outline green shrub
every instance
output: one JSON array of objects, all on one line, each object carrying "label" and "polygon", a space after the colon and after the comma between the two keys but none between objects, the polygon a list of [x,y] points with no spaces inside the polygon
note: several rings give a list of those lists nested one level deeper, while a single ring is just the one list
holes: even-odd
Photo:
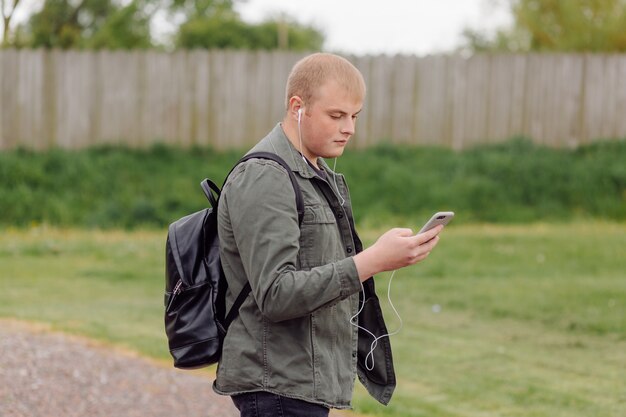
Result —
[{"label": "green shrub", "polygon": [[369,222],[392,216],[411,219],[423,219],[436,210],[455,210],[458,216],[456,221],[505,222],[525,222],[543,220],[567,220],[577,217],[589,217],[622,220],[626,219],[626,141],[603,142],[573,150],[560,150],[534,145],[528,140],[517,138],[503,144],[478,146],[460,153],[440,148],[393,148],[388,145],[351,153],[340,160],[338,170],[344,172],[350,181],[357,214]]},{"label": "green shrub", "polygon": [[[337,161],[336,170],[346,175],[351,191],[357,221],[375,225],[393,222],[421,223],[435,210],[454,210],[458,214],[456,222],[525,222],[547,220],[566,220],[583,217],[626,221],[626,141],[609,141],[581,147],[575,150],[560,150],[533,145],[530,141],[518,138],[502,144],[481,146],[459,152],[437,147],[402,147],[385,144],[363,150],[349,150]],[[0,226],[27,226],[34,223],[47,223],[55,225],[108,228],[163,227],[175,219],[207,205],[198,183],[207,176],[219,183],[243,151],[218,152],[207,148],[181,149],[159,145],[146,150],[106,147],[74,151],[56,149],[42,153],[22,149],[0,153]]]}]

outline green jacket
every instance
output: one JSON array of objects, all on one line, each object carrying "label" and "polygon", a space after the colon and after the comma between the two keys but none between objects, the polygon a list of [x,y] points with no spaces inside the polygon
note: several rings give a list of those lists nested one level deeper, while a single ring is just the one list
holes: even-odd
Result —
[{"label": "green jacket", "polygon": [[[305,210],[302,225],[298,224],[294,192],[287,173],[279,164],[269,160],[252,159],[237,166],[224,185],[219,202],[218,215],[221,260],[229,287],[227,294],[227,310],[248,280],[253,288],[227,332],[214,386],[216,393],[228,395],[257,391],[266,391],[335,408],[350,408],[356,374],[374,398],[384,404],[388,403],[395,387],[395,377],[388,337],[380,340],[374,352],[374,369],[369,372],[363,364],[373,339],[349,321],[359,310],[361,286],[352,256],[362,250],[362,245],[355,231],[349,193],[343,176],[335,174],[320,158],[320,163],[328,175],[328,181],[322,180],[302,158],[286,137],[281,126],[277,126],[249,152],[263,151],[277,153],[293,169],[302,191]],[[364,284],[366,299],[365,307],[359,317],[359,324],[378,335],[387,333],[374,288],[374,279],[369,279]],[[336,195],[335,181],[343,199]]]}]

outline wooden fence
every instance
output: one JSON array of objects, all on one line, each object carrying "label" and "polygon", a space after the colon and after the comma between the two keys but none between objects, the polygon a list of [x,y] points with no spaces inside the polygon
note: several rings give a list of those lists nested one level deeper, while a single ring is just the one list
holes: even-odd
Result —
[{"label": "wooden fence", "polygon": [[[285,52],[187,51],[171,53],[148,52],[5,50],[0,52],[0,150],[21,146],[42,150],[52,146],[76,148],[99,144],[125,143],[136,147],[158,142],[187,145],[210,145],[219,148],[248,146],[258,140],[282,118],[284,111],[284,85],[292,65],[303,55]],[[505,55],[445,56],[371,56],[347,57],[362,71],[368,86],[366,102],[358,123],[353,146],[361,147],[380,142],[444,145],[459,149],[479,143],[500,142],[518,134],[555,147],[574,146],[599,139],[626,137],[626,55],[572,54],[509,54]]]}]

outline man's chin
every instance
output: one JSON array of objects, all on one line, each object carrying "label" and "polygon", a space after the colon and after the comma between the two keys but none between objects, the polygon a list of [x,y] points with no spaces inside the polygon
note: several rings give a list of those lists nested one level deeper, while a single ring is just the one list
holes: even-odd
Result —
[{"label": "man's chin", "polygon": [[343,152],[344,151],[339,151],[337,152],[333,152],[322,156],[322,158],[327,159],[333,159],[342,156]]},{"label": "man's chin", "polygon": [[327,159],[339,157],[343,155],[345,148],[345,144],[342,144],[344,145],[334,147],[332,150],[328,150],[327,155],[322,156]]}]

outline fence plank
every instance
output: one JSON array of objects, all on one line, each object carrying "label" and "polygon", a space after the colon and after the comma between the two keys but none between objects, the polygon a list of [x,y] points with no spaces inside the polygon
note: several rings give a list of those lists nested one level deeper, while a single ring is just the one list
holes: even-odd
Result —
[{"label": "fence plank", "polygon": [[8,133],[8,129],[5,129],[4,122],[5,118],[4,114],[5,90],[4,86],[5,72],[4,66],[7,61],[7,55],[0,54],[0,150],[7,148],[9,148],[9,144],[4,142],[6,142],[6,136]]},{"label": "fence plank", "polygon": [[449,143],[449,132],[447,128],[450,124],[449,117],[451,110],[447,94],[449,85],[448,81],[447,66],[448,59],[444,56],[430,56],[417,61],[417,78],[415,94],[415,100],[417,111],[414,131],[414,141],[416,137],[420,144],[432,145]]},{"label": "fence plank", "polygon": [[369,121],[369,133],[371,137],[387,141],[391,140],[391,119],[390,115],[392,107],[392,99],[391,88],[394,62],[392,57],[385,56],[381,56],[370,62],[370,78],[377,81],[370,84],[368,105],[370,106]]},{"label": "fence plank", "polygon": [[506,116],[508,120],[508,127],[505,134],[499,137],[499,140],[507,135],[514,136],[524,135],[526,115],[526,98],[528,85],[527,81],[528,73],[527,67],[529,59],[527,55],[508,55],[512,63],[513,70],[509,95],[511,103],[510,113]]},{"label": "fence plank", "polygon": [[355,137],[349,142],[350,146],[354,146],[362,149],[372,144],[370,132],[370,125],[368,122],[370,119],[371,110],[369,89],[371,77],[370,66],[371,60],[371,56],[359,56],[357,57],[350,57],[351,62],[357,67],[363,76],[366,86],[366,94],[362,109],[358,116]]},{"label": "fence plank", "polygon": [[458,57],[451,57],[448,62],[449,66],[448,70],[449,78],[448,84],[450,89],[448,96],[448,103],[452,111],[450,119],[450,145],[453,149],[458,150],[462,149],[467,130],[468,132],[466,114],[468,110],[466,105],[467,101],[468,78],[467,73],[467,58]]},{"label": "fence plank", "polygon": [[415,115],[415,97],[414,92],[416,88],[416,60],[406,56],[397,56],[391,62],[393,73],[391,80],[391,87],[389,92],[391,101],[390,130],[389,134],[393,142],[400,143],[410,143],[414,136],[413,125],[413,119]]},{"label": "fence plank", "polygon": [[596,131],[599,136],[601,128],[602,110],[601,91],[603,64],[602,59],[598,56],[586,55],[585,59],[586,65],[584,85],[585,92],[583,104],[584,123],[582,127],[581,143],[587,143],[593,136]]},{"label": "fence plank", "polygon": [[18,114],[20,107],[16,96],[18,92],[16,87],[18,84],[19,64],[17,51],[8,50],[2,52],[2,61],[0,61],[2,65],[1,91],[2,107],[2,138],[0,138],[0,142],[4,148],[12,148],[21,145],[19,135],[19,124],[16,123]]},{"label": "fence plank", "polygon": [[487,135],[488,108],[489,84],[491,75],[490,66],[490,59],[489,55],[477,55],[470,58],[466,61],[466,79],[465,100],[464,104],[465,110],[465,131],[461,140],[463,148],[479,143],[484,142]]},{"label": "fence plank", "polygon": [[[600,137],[605,138],[615,138],[617,135],[617,117],[618,87],[618,79],[621,75],[617,72],[619,65],[616,59],[615,55],[606,55],[604,63],[603,90],[602,95],[604,99],[602,113],[603,119],[601,124]],[[621,117],[626,117],[622,112]]]},{"label": "fence plank", "polygon": [[615,102],[615,133],[613,137],[626,139],[626,115],[626,55],[620,55],[615,57],[615,64],[617,67],[617,84],[615,89],[616,93]]},{"label": "fence plank", "polygon": [[41,93],[43,86],[43,74],[41,62],[43,58],[43,51],[30,51],[25,54],[20,54],[19,60],[20,76],[24,81],[19,84],[18,97],[21,109],[19,113],[17,122],[19,125],[20,135],[25,146],[37,149],[41,149],[44,142],[40,139],[43,134],[43,123],[44,107],[41,98]]}]

